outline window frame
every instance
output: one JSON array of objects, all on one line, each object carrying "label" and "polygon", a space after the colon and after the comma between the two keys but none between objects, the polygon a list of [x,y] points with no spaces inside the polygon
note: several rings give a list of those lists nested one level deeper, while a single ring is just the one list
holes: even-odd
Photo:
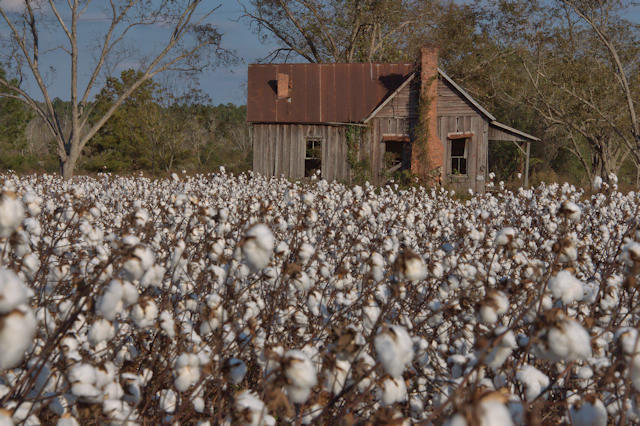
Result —
[{"label": "window frame", "polygon": [[[304,176],[307,177],[311,176],[311,173],[307,174],[307,162],[312,161],[316,161],[319,163],[319,167],[313,168],[312,170],[320,170],[322,175],[323,150],[324,138],[317,136],[310,136],[305,138],[305,146],[304,169]],[[309,157],[309,143],[313,143],[311,150],[317,152],[318,157]]]},{"label": "window frame", "polygon": [[[458,176],[463,177],[467,177],[469,174],[469,166],[468,162],[469,150],[469,146],[471,142],[471,138],[467,137],[449,137],[449,175],[454,177]],[[462,156],[453,156],[453,142],[459,142],[464,141],[464,152]],[[465,159],[465,173],[460,173],[460,160]],[[453,161],[457,159],[457,168],[453,168]]]}]

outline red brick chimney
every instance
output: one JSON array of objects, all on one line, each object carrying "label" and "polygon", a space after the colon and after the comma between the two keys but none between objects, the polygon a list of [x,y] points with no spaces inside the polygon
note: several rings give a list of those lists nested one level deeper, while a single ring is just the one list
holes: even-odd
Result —
[{"label": "red brick chimney", "polygon": [[285,99],[289,98],[290,80],[288,74],[282,73],[277,73],[277,99]]},{"label": "red brick chimney", "polygon": [[434,46],[420,48],[420,115],[420,123],[412,150],[411,168],[413,173],[433,183],[440,183],[444,168],[444,146],[437,133],[437,102],[438,60],[439,48]]}]

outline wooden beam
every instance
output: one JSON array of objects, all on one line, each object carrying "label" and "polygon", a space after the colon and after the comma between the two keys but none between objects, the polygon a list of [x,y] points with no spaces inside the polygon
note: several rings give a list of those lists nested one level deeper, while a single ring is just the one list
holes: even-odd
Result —
[{"label": "wooden beam", "polygon": [[524,187],[527,188],[529,187],[529,169],[530,149],[530,141],[526,141],[526,156],[525,160],[524,181]]},{"label": "wooden beam", "polygon": [[448,133],[447,138],[451,140],[473,138],[474,134],[473,132],[465,132],[467,133],[461,132],[450,132],[452,133]]}]

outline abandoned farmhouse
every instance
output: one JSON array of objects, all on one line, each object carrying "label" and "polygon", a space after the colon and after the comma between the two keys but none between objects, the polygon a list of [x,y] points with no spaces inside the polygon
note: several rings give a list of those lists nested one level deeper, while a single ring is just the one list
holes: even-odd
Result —
[{"label": "abandoned farmhouse", "polygon": [[500,123],[438,67],[438,48],[423,48],[417,64],[404,63],[390,64],[362,63],[340,64],[251,64],[248,70],[248,86],[247,119],[252,125],[254,171],[268,176],[305,177],[320,170],[323,179],[349,181],[357,170],[365,168],[372,183],[384,183],[394,172],[408,169],[422,178],[443,183],[457,190],[472,189],[477,192],[484,192],[488,171],[488,144],[492,141],[513,141],[525,156],[524,183],[527,184],[530,143],[540,139]]}]

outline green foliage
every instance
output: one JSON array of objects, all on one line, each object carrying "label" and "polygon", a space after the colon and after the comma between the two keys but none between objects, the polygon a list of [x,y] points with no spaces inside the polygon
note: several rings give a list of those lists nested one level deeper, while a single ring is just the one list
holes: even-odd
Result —
[{"label": "green foliage", "polygon": [[354,125],[346,126],[347,158],[347,164],[349,165],[351,172],[351,183],[359,185],[371,180],[371,170],[370,163],[367,156],[363,156],[360,160],[360,147],[361,139],[365,131],[363,127]]},{"label": "green foliage", "polygon": [[[25,134],[26,126],[33,117],[33,113],[28,109],[24,105],[20,100],[8,97],[0,97],[0,151],[3,153],[0,156],[0,169],[10,169],[16,171],[28,171],[33,169],[36,164],[36,157],[27,150],[27,142]],[[0,78],[6,78],[5,71],[0,67]],[[17,85],[17,80],[12,80],[9,84]],[[13,91],[8,91],[8,94],[17,94]]]},{"label": "green foliage", "polygon": [[[156,82],[149,80],[139,87],[121,106],[89,145],[87,154],[82,166],[89,171],[107,171],[120,172],[144,170],[156,175],[179,169],[194,171],[208,171],[224,165],[231,171],[240,172],[250,169],[251,150],[246,117],[246,106],[225,105],[211,106],[208,97],[199,90],[195,89],[180,95],[176,95]],[[138,78],[134,71],[128,70],[122,73],[120,79],[110,79],[97,97],[94,107],[95,117],[101,117],[124,90]]]}]

